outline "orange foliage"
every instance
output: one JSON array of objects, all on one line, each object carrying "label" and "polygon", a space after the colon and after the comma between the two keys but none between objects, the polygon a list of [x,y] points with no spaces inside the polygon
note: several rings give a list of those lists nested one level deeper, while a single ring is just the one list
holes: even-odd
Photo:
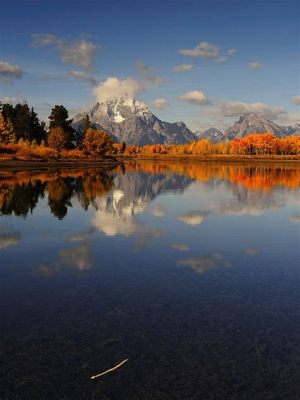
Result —
[{"label": "orange foliage", "polygon": [[[300,136],[289,136],[285,138],[278,138],[270,133],[253,133],[241,139],[235,139],[230,142],[225,142],[213,143],[206,139],[184,144],[172,145],[164,145],[160,144],[146,145],[141,147],[132,145],[128,145],[125,150],[124,155],[130,156],[143,155],[148,156],[150,155],[155,157],[160,155],[179,156],[193,155],[198,156],[227,155],[249,155],[254,156],[289,155],[300,155]],[[115,145],[117,150],[119,147]],[[115,151],[119,154],[120,151]]]},{"label": "orange foliage", "polygon": [[204,183],[215,180],[226,180],[232,184],[241,185],[252,190],[261,190],[268,191],[276,187],[282,186],[291,189],[295,189],[300,188],[300,167],[296,165],[285,164],[275,165],[260,164],[259,166],[251,164],[233,164],[227,163],[220,164],[216,163],[210,164],[170,162],[146,162],[140,163],[132,162],[126,163],[126,171],[141,172],[152,174],[161,174],[172,173],[180,175],[184,175]]},{"label": "orange foliage", "polygon": [[59,158],[62,160],[79,160],[94,159],[100,155],[108,154],[131,158],[147,157],[152,158],[174,157],[174,158],[191,156],[208,158],[216,156],[222,160],[222,156],[230,158],[230,156],[245,158],[249,157],[258,158],[269,158],[281,156],[295,158],[300,155],[300,137],[295,135],[282,138],[278,138],[270,133],[255,133],[248,135],[241,139],[235,139],[230,142],[225,142],[213,143],[206,139],[184,144],[172,145],[155,144],[142,146],[120,144],[118,143],[113,144],[109,135],[103,132],[90,129],[88,130],[84,140],[84,150],[79,149],[67,150],[62,148],[65,139],[61,136],[62,132],[57,131],[58,128],[53,128],[52,132],[49,136],[50,143],[52,147],[48,147],[44,144],[38,145],[32,142],[21,140],[16,144],[6,144],[0,143],[0,160],[56,160]]}]

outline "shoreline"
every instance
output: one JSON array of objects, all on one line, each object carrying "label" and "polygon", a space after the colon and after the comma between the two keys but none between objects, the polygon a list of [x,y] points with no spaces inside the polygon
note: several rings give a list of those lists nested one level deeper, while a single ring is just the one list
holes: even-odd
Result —
[{"label": "shoreline", "polygon": [[256,156],[228,156],[224,155],[216,156],[215,155],[209,156],[198,156],[188,155],[186,156],[143,156],[139,157],[123,156],[117,158],[125,162],[128,161],[173,161],[194,162],[198,163],[201,162],[205,163],[206,162],[214,163],[221,162],[274,162],[283,162],[300,163],[300,156],[270,156],[266,157]]},{"label": "shoreline", "polygon": [[15,167],[24,168],[37,168],[41,169],[58,168],[69,168],[88,167],[92,167],[103,168],[107,167],[109,168],[116,167],[123,164],[123,162],[119,160],[113,161],[105,161],[101,160],[97,161],[68,160],[56,161],[39,161],[27,160],[29,161],[21,160],[0,160],[0,168],[17,168]]},{"label": "shoreline", "polygon": [[134,156],[123,156],[117,155],[115,160],[56,160],[35,160],[0,160],[0,168],[40,168],[44,169],[53,168],[65,168],[88,167],[109,168],[121,165],[129,161],[136,162],[150,161],[155,162],[165,162],[170,161],[175,162],[208,163],[256,163],[300,163],[300,156],[268,156],[264,157],[258,156],[236,156],[226,155],[196,156],[190,155],[184,156],[180,155],[176,156],[166,156],[162,155],[158,156],[142,156],[138,157]]}]

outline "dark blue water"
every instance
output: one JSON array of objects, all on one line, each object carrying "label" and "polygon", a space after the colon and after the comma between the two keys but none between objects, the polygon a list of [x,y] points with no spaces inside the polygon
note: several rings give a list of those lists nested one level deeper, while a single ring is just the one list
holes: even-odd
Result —
[{"label": "dark blue water", "polygon": [[[291,164],[255,165],[149,163],[131,163],[113,170],[90,169],[76,170],[0,170],[0,400],[43,400],[80,399],[143,400],[153,399],[254,400],[300,400],[300,166]],[[115,366],[124,359],[130,360],[114,372],[90,381],[91,376]]]}]

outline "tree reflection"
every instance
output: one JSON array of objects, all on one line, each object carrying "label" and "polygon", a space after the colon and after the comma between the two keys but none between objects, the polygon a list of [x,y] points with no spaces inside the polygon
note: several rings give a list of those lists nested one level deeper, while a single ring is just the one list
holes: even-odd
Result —
[{"label": "tree reflection", "polygon": [[45,185],[40,181],[33,184],[32,182],[19,184],[13,186],[3,185],[3,188],[0,182],[0,210],[1,214],[6,215],[10,215],[14,213],[17,216],[21,216],[25,217],[28,213],[33,211],[37,204],[40,197],[42,197],[44,193],[44,189]]},{"label": "tree reflection", "polygon": [[[268,193],[279,187],[284,187],[292,190],[300,188],[300,166],[292,163],[268,164],[193,163],[165,162],[129,162],[119,167],[114,171],[118,174],[113,177],[111,170],[96,168],[34,171],[30,170],[17,171],[7,170],[0,171],[0,215],[13,215],[25,217],[32,212],[41,198],[46,197],[52,214],[59,219],[63,220],[75,199],[85,211],[91,205],[99,210],[99,198],[103,197],[114,188],[114,196],[106,207],[113,207],[114,212],[118,212],[114,207],[126,208],[126,213],[134,213],[134,209],[141,210],[163,191],[170,190],[183,190],[194,180],[214,187],[223,181],[235,193],[239,196],[258,196],[270,197]],[[205,210],[199,210],[191,215],[178,216],[182,221],[192,224],[200,223],[206,217]],[[156,209],[154,214],[161,217],[164,213],[160,210]]]},{"label": "tree reflection", "polygon": [[73,202],[76,198],[84,209],[88,209],[89,205],[96,199],[104,195],[113,188],[113,177],[108,170],[98,169],[89,169],[87,170],[53,171],[34,172],[30,171],[13,172],[9,171],[0,172],[0,215],[13,215],[25,217],[36,207],[39,200],[46,196],[48,197],[48,204],[51,211],[58,219],[62,219],[66,216],[69,207],[72,207],[72,200]]}]

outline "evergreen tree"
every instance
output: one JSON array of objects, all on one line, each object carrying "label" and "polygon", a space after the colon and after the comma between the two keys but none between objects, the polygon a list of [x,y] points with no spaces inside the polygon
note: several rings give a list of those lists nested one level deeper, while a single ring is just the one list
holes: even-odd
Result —
[{"label": "evergreen tree", "polygon": [[7,121],[11,121],[12,126],[16,136],[16,140],[23,139],[29,141],[36,140],[38,144],[46,137],[45,124],[44,122],[40,122],[33,108],[30,109],[27,103],[21,104],[19,103],[14,106],[10,104],[1,104],[0,107],[4,116]]},{"label": "evergreen tree", "polygon": [[49,125],[50,131],[52,127],[53,128],[62,128],[65,134],[66,134],[67,140],[66,147],[70,148],[74,147],[73,142],[75,139],[74,134],[75,130],[73,129],[71,125],[72,123],[72,119],[68,119],[69,115],[67,109],[62,105],[55,105],[55,107],[53,108],[49,117],[50,124]]},{"label": "evergreen tree", "polygon": [[86,133],[89,128],[96,129],[96,125],[91,123],[90,118],[88,114],[86,114],[82,121],[82,123],[79,129],[77,130],[76,135],[76,146],[81,147]]},{"label": "evergreen tree", "polygon": [[40,122],[36,112],[34,111],[33,106],[30,111],[30,125],[29,129],[30,135],[30,140],[35,140],[37,144],[40,144],[42,141],[46,139],[46,135],[45,122],[42,121]]},{"label": "evergreen tree", "polygon": [[8,144],[12,144],[17,142],[15,133],[11,122],[10,119],[6,119],[2,112],[0,112],[0,143]]}]

